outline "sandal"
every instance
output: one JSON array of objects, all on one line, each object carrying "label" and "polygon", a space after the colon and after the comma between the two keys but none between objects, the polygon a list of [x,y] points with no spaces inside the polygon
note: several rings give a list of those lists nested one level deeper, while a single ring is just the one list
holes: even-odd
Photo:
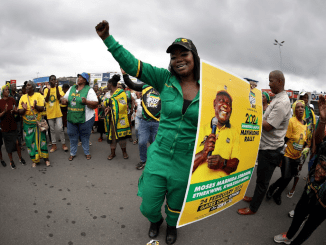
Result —
[{"label": "sandal", "polygon": [[70,161],[71,161],[77,156],[70,155],[68,159]]},{"label": "sandal", "polygon": [[137,138],[134,142],[133,140],[133,145],[134,145],[138,144],[138,140]]},{"label": "sandal", "polygon": [[57,149],[57,148],[56,144],[52,144],[52,148],[50,149],[50,153],[52,153],[56,151]]},{"label": "sandal", "polygon": [[87,160],[90,160],[91,159],[91,155],[89,154],[90,155],[85,155]]},{"label": "sandal", "polygon": [[291,190],[287,195],[288,198],[292,198],[295,192],[296,191],[291,192]]},{"label": "sandal", "polygon": [[126,159],[130,158],[129,157],[127,153],[125,151],[123,154],[123,158]]},{"label": "sandal", "polygon": [[49,167],[50,166],[50,162],[48,158],[45,158],[44,160],[47,167]]},{"label": "sandal", "polygon": [[111,160],[117,155],[113,154],[110,154],[107,159],[110,160]]}]

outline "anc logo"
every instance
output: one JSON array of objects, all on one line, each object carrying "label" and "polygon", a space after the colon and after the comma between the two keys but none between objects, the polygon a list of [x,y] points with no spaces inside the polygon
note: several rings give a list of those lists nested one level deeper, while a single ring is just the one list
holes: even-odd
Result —
[{"label": "anc logo", "polygon": [[[188,39],[183,38],[179,38],[174,41],[176,42],[188,42]],[[190,39],[189,41],[191,41]]]},{"label": "anc logo", "polygon": [[56,101],[56,97],[54,95],[50,95],[50,97],[49,101],[53,103]]}]

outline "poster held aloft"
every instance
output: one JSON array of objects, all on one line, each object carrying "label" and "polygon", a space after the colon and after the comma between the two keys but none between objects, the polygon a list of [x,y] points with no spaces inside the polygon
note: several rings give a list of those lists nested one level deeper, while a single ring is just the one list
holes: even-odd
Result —
[{"label": "poster held aloft", "polygon": [[177,227],[179,227],[201,220],[228,208],[242,199],[247,189],[255,165],[260,141],[262,124],[262,98],[261,91],[255,88],[251,88],[248,82],[205,61],[201,61],[201,84],[200,113],[196,141],[191,169],[186,193],[181,213],[178,222]]}]

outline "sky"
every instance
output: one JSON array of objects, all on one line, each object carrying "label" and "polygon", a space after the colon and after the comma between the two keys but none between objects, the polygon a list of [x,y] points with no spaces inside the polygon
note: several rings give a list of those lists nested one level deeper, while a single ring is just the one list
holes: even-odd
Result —
[{"label": "sky", "polygon": [[[165,52],[167,48],[176,38],[183,37],[191,39],[197,48],[200,58],[241,77],[247,77],[259,81],[258,89],[268,88],[268,75],[271,70],[282,70],[286,80],[285,89],[312,91],[326,91],[326,84],[323,80],[326,76],[326,33],[323,29],[326,25],[326,1],[282,1],[236,0],[225,1],[207,0],[203,1],[169,0],[136,1],[126,0],[95,0],[91,1],[79,0],[49,0],[45,1],[33,0],[0,0],[0,85],[12,79],[21,85],[24,81],[53,74],[59,77],[72,76],[84,72],[92,73],[119,72],[119,66],[95,31],[95,26],[103,20],[108,20],[110,27],[110,34],[137,58],[158,67],[168,68],[170,55]],[[274,45],[275,39],[284,42],[282,47]]]}]

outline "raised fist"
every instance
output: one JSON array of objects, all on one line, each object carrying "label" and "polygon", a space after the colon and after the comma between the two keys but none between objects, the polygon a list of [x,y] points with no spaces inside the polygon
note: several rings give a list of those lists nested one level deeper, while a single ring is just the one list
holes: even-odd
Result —
[{"label": "raised fist", "polygon": [[98,24],[97,25],[95,28],[97,33],[102,40],[105,40],[108,36],[109,38],[109,23],[105,20],[104,20]]}]

